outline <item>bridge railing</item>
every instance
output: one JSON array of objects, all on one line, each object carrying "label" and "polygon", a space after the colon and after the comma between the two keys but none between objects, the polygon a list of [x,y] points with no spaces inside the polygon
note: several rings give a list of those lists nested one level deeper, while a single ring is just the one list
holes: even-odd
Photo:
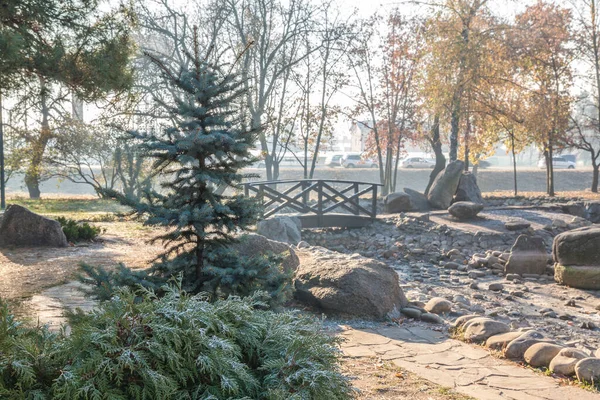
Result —
[{"label": "bridge railing", "polygon": [[[300,214],[314,215],[321,221],[322,217],[335,211],[357,216],[369,217],[375,220],[377,213],[377,200],[378,188],[381,184],[361,182],[334,180],[321,180],[308,179],[304,180],[288,180],[244,183],[244,191],[246,196],[256,196],[264,206],[263,218],[267,218],[284,209],[290,209]],[[360,201],[365,195],[370,202],[369,206],[361,205]]]}]

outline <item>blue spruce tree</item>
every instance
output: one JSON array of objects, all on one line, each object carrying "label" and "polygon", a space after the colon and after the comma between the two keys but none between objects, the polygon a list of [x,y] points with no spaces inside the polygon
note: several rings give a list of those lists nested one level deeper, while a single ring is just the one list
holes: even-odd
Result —
[{"label": "blue spruce tree", "polygon": [[244,129],[239,108],[240,98],[244,93],[242,82],[234,75],[221,73],[218,68],[200,59],[196,51],[190,70],[184,69],[176,73],[152,55],[147,55],[159,68],[176,95],[172,105],[161,104],[168,112],[174,124],[160,133],[134,131],[127,133],[139,144],[141,153],[153,160],[154,175],[160,183],[161,190],[147,190],[139,200],[114,191],[104,191],[105,195],[133,208],[134,212],[147,218],[145,224],[166,228],[165,232],[152,240],[164,242],[165,251],[157,258],[148,275],[140,276],[122,267],[112,274],[84,265],[84,271],[91,279],[82,279],[96,285],[99,289],[137,283],[148,286],[155,282],[160,284],[160,279],[182,274],[185,289],[192,292],[213,292],[218,298],[229,294],[248,295],[257,290],[269,291],[273,303],[280,303],[290,292],[290,276],[280,269],[278,258],[261,256],[242,259],[228,247],[235,239],[237,233],[255,224],[259,215],[259,209],[255,201],[240,195],[222,193],[221,187],[235,187],[248,177],[238,171],[256,161],[249,152],[259,132]]}]

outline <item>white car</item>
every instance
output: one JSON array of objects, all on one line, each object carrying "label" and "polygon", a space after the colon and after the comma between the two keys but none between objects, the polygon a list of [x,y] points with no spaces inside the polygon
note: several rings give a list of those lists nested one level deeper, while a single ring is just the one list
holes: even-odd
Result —
[{"label": "white car", "polygon": [[341,164],[341,159],[343,158],[343,154],[333,154],[335,155],[330,155],[326,157],[324,164],[329,167],[339,167]]},{"label": "white car", "polygon": [[[560,169],[575,169],[575,163],[571,161],[569,161],[562,157],[553,157],[553,168]],[[546,162],[545,158],[542,158],[538,163],[538,167],[541,169],[545,169],[546,167]]]},{"label": "white car", "polygon": [[401,161],[401,167],[404,168],[434,168],[435,166],[435,161],[427,159],[420,157],[408,157]]},{"label": "white car", "polygon": [[341,166],[348,168],[377,168],[378,164],[374,161],[370,159],[363,159],[360,155],[354,154],[346,155],[341,159]]}]

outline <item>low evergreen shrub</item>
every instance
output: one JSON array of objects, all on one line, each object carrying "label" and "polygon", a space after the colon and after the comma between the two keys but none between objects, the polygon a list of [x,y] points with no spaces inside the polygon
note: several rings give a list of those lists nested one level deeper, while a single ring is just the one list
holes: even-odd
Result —
[{"label": "low evergreen shrub", "polygon": [[350,399],[354,392],[348,380],[339,371],[339,339],[322,332],[322,327],[315,319],[288,312],[280,313],[262,309],[265,305],[260,295],[207,302],[201,295],[191,296],[182,291],[179,284],[163,287],[164,295],[158,298],[152,291],[122,289],[110,302],[103,302],[96,311],[87,314],[80,312],[70,316],[72,330],[69,336],[49,334],[45,328],[24,328],[8,313],[6,307],[0,308],[0,398],[5,399],[206,399],[324,399]]},{"label": "low evergreen shrub", "polygon": [[56,220],[59,222],[66,237],[69,242],[90,241],[94,239],[102,233],[102,228],[94,226],[86,222],[80,222],[64,217],[58,217]]}]

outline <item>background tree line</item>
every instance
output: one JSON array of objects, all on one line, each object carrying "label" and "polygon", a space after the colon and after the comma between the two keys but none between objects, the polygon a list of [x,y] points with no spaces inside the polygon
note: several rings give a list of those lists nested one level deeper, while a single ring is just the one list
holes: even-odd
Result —
[{"label": "background tree line", "polygon": [[[159,131],[170,120],[161,107],[174,93],[158,79],[156,68],[143,54],[152,53],[173,69],[187,67],[194,48],[191,32],[196,25],[198,45],[208,61],[221,65],[242,77],[247,94],[239,105],[241,122],[247,129],[263,128],[257,142],[268,180],[277,180],[283,157],[295,157],[304,169],[304,178],[314,178],[319,152],[331,145],[337,119],[343,117],[368,126],[367,152],[378,162],[384,194],[395,191],[399,162],[406,142],[427,145],[437,157],[431,180],[447,164],[441,145],[449,146],[449,160],[465,159],[467,170],[492,153],[499,142],[515,155],[531,144],[539,148],[547,161],[547,193],[554,194],[552,156],[568,148],[590,153],[593,170],[592,192],[598,190],[600,139],[600,50],[597,0],[573,0],[568,4],[532,0],[512,17],[503,17],[491,0],[446,0],[419,4],[419,13],[407,13],[409,5],[382,9],[372,16],[359,15],[332,1],[289,0],[193,0],[184,4],[163,0],[143,1],[127,7],[101,8],[98,1],[68,0],[46,7],[47,2],[11,0],[0,12],[0,47],[3,51],[0,73],[8,180],[18,171],[24,173],[30,197],[40,197],[39,183],[52,175],[88,184],[99,190],[120,187],[133,196],[153,181],[142,154],[137,154],[133,143],[122,140],[123,131],[137,129]],[[81,115],[84,103],[90,114]]]}]

